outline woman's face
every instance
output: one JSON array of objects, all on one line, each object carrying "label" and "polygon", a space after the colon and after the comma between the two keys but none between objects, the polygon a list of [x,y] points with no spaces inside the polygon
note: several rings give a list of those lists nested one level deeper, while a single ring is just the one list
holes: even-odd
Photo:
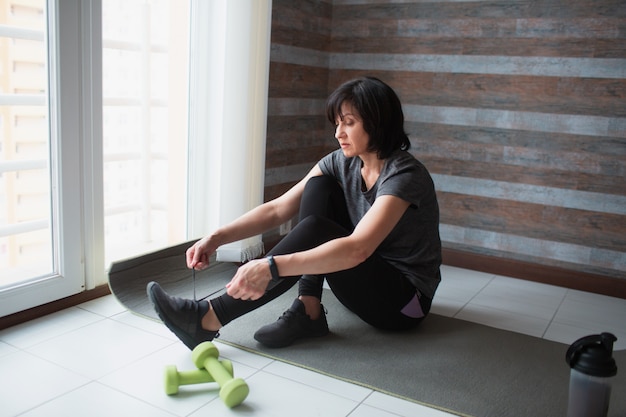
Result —
[{"label": "woman's face", "polygon": [[336,121],[336,127],[335,136],[343,152],[346,157],[353,157],[360,156],[366,153],[371,153],[368,151],[369,141],[369,136],[364,129],[361,117],[352,106],[351,104],[344,102],[341,107],[341,116]]}]

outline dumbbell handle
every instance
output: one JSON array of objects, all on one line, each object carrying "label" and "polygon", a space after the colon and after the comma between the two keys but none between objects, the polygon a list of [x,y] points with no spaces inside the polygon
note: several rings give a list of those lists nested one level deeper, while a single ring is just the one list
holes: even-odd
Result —
[{"label": "dumbbell handle", "polygon": [[174,395],[178,393],[180,386],[185,385],[197,384],[214,381],[211,375],[205,370],[183,371],[179,371],[175,365],[169,365],[165,367],[164,378],[164,384],[166,395]]},{"label": "dumbbell handle", "polygon": [[[181,385],[186,385],[207,382],[215,382],[214,377],[204,368],[200,369],[184,371],[178,371],[178,377]],[[223,360],[219,360],[219,362],[222,366],[232,378],[234,374],[233,369],[233,365],[231,361],[225,359]],[[186,383],[187,380],[192,382]]]},{"label": "dumbbell handle", "polygon": [[245,381],[241,378],[233,378],[234,373],[218,361],[219,351],[211,342],[204,342],[195,347],[192,353],[192,359],[195,365],[200,369],[204,368],[220,386],[220,397],[228,407],[233,407],[242,403],[249,393],[249,388]]},{"label": "dumbbell handle", "polygon": [[233,379],[233,375],[230,374],[225,367],[221,364],[217,358],[210,356],[205,359],[203,364],[205,369],[213,378],[215,382],[222,386],[228,381]]},{"label": "dumbbell handle", "polygon": [[214,379],[209,372],[204,369],[200,370],[178,371],[178,381],[179,385],[187,385],[198,384],[203,383],[214,382]]},{"label": "dumbbell handle", "polygon": [[[206,383],[215,381],[212,375],[205,369],[199,369],[188,371],[179,371],[175,365],[170,365],[165,368],[164,380],[165,382],[165,390],[168,395],[173,395],[178,393],[179,386]],[[228,373],[232,375],[233,373],[233,369],[232,362],[228,360],[222,360],[221,363]]]}]

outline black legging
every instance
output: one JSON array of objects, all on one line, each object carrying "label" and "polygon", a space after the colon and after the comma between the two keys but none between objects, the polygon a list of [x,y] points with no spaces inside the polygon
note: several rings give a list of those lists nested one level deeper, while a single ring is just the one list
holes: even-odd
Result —
[{"label": "black legging", "polygon": [[[412,328],[424,318],[411,318],[401,313],[402,308],[416,295],[416,288],[398,271],[375,253],[364,262],[353,268],[323,275],[310,275],[282,277],[277,281],[271,282],[264,296],[257,300],[239,300],[224,294],[210,301],[220,322],[224,325],[280,296],[299,282],[299,295],[314,296],[321,299],[324,278],[339,301],[363,320],[371,325],[382,329],[401,330]],[[349,217],[343,192],[335,180],[326,175],[309,179],[302,196],[298,223],[267,255],[275,255],[286,254],[311,249],[330,240],[349,235],[353,228]],[[426,315],[430,307],[430,300],[422,296],[420,302],[423,311]]]}]

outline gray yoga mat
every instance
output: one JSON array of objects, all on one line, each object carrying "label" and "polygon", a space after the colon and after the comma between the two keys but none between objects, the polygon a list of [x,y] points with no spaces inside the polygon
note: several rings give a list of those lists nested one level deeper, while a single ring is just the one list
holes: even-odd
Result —
[{"label": "gray yoga mat", "polygon": [[[568,345],[432,314],[414,331],[398,333],[380,331],[366,324],[340,304],[330,291],[325,290],[323,298],[331,333],[328,337],[304,340],[282,349],[265,348],[253,339],[253,334],[260,326],[275,321],[290,304],[297,293],[293,289],[273,302],[231,323],[221,330],[220,341],[263,355],[409,400],[460,415],[478,416],[566,416],[569,369],[564,359]],[[190,271],[185,267],[184,252],[189,243],[114,264],[110,270],[109,283],[112,291],[119,301],[135,313],[157,319],[145,293],[146,284],[154,279],[171,294],[192,299],[194,290]],[[223,287],[236,269],[236,264],[214,263],[209,269],[196,274],[196,292],[199,299]],[[618,375],[614,379],[609,416],[626,416],[626,350],[613,353],[618,365]]]}]

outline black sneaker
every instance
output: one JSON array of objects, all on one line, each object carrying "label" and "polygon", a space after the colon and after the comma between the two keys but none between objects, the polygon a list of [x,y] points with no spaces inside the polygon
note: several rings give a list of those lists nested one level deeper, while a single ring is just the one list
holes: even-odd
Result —
[{"label": "black sneaker", "polygon": [[329,333],[324,307],[321,308],[321,316],[316,320],[311,320],[306,313],[304,304],[297,298],[288,310],[274,323],[262,327],[255,333],[254,338],[259,342],[269,347],[276,348],[284,347],[293,343],[296,339],[308,337],[317,337],[324,336]]},{"label": "black sneaker", "polygon": [[204,341],[210,341],[219,336],[219,331],[207,331],[201,327],[201,321],[204,316],[209,310],[209,304],[207,300],[197,301],[173,297],[169,295],[155,282],[150,282],[147,286],[147,293],[158,315],[166,326],[191,350]]}]

